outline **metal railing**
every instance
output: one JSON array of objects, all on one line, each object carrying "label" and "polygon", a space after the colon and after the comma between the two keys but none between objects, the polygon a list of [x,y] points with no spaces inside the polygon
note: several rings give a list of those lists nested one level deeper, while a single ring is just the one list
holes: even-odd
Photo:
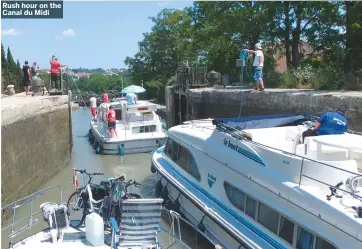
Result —
[{"label": "metal railing", "polygon": [[60,90],[62,95],[67,95],[68,93],[69,88],[68,81],[68,67],[66,66],[60,68],[60,72],[59,72],[57,82],[53,82],[55,83],[54,87],[51,77],[51,73],[49,73],[49,80],[48,89],[48,94],[52,93],[50,91],[55,88],[57,84],[60,84]]},{"label": "metal railing", "polygon": [[[357,194],[359,192],[348,191],[350,190],[341,189],[339,185],[330,184],[322,180],[319,180],[315,178],[303,173],[305,167],[304,163],[308,160],[316,164],[313,164],[314,169],[316,165],[328,167],[333,170],[337,170],[340,172],[355,176],[356,177],[361,177],[359,183],[359,187],[362,186],[361,182],[362,174],[357,173],[336,167],[332,165],[292,153],[284,151],[283,150],[259,143],[251,140],[240,131],[232,127],[223,124],[228,129],[222,129],[220,130],[216,127],[219,131],[228,133],[229,135],[231,130],[233,132],[232,136],[239,140],[243,140],[243,142],[248,143],[254,144],[256,146],[280,152],[284,154],[299,158],[302,160],[299,166],[300,173],[299,174],[299,182],[294,182],[300,186],[302,185],[302,180],[305,179],[311,180],[318,184],[326,187],[332,192],[337,190],[342,192],[348,196],[350,196],[359,200],[360,200],[362,204],[362,196]],[[292,201],[288,198],[283,197],[280,193],[275,192],[261,184],[260,182],[256,181],[249,176],[238,172],[240,174],[244,177],[250,180],[274,194],[282,198],[286,201],[307,212],[315,216],[349,236],[355,237],[351,234],[334,225],[330,221],[311,212],[307,210],[298,203]],[[226,163],[215,157],[211,154],[199,149],[191,144],[180,136],[175,136],[180,140],[191,147],[197,150],[219,163],[235,171],[235,170]],[[187,121],[186,124],[190,124],[192,128],[197,128],[202,131],[210,135],[215,131],[215,125],[205,126],[199,125],[195,122]],[[202,121],[211,122],[211,120],[206,119]],[[330,175],[326,175],[327,180]],[[337,199],[342,197],[339,197],[336,195]],[[343,179],[347,181],[347,178]],[[328,201],[328,196],[326,195]]]},{"label": "metal railing", "polygon": [[[343,169],[337,167],[323,162],[293,153],[287,152],[283,150],[266,145],[250,140],[249,136],[242,131],[222,123],[216,121],[216,127],[219,131],[227,133],[239,140],[241,139],[247,141],[245,142],[251,143],[260,147],[263,147],[281,152],[285,154],[291,155],[299,158],[302,160],[300,170],[300,179],[302,179],[302,177],[307,177],[310,179],[321,182],[317,179],[312,178],[314,177],[308,176],[303,174],[303,166],[306,160],[328,167],[332,169],[351,174],[357,176],[362,176],[362,174],[357,173]],[[348,129],[348,133],[350,133],[358,135],[362,135],[361,133],[349,130]],[[326,184],[324,185],[331,186],[331,185],[327,183],[323,183]],[[299,185],[300,187],[301,182],[300,180]],[[348,192],[352,195],[354,193]],[[312,119],[315,116],[311,116]],[[343,191],[342,189],[339,190]]]},{"label": "metal railing", "polygon": [[[54,185],[36,192],[25,197],[15,201],[1,208],[2,210],[3,218],[4,220],[4,215],[8,210],[12,209],[11,216],[11,223],[8,225],[2,227],[1,231],[3,232],[11,228],[11,232],[9,236],[8,235],[9,241],[9,248],[13,248],[13,238],[32,228],[34,226],[39,223],[39,219],[35,217],[42,213],[41,209],[37,209],[40,211],[34,212],[34,201],[38,198],[45,195],[45,193],[53,189],[59,189],[60,193],[60,204],[63,200],[62,188],[58,185]],[[26,216],[19,218],[16,217],[17,211],[18,209],[28,204],[29,206],[29,212]],[[16,227],[20,222],[24,222],[27,221],[27,224],[19,228]]]},{"label": "metal railing", "polygon": [[[163,216],[165,221],[169,223],[169,228],[167,229],[161,226],[160,230],[168,234],[168,244],[166,249],[171,248],[176,248],[177,243],[181,247],[179,248],[193,249],[197,248],[199,243],[198,236],[201,235],[206,240],[209,245],[213,245],[216,248],[222,248],[218,243],[211,238],[205,232],[201,231],[198,227],[194,225],[189,221],[184,218],[178,213],[174,211],[168,209],[162,206],[161,216]],[[193,238],[190,236],[190,232],[195,232],[195,240],[189,241],[185,241],[182,235],[182,231],[187,232],[188,238]],[[194,248],[191,244],[192,244],[195,243]],[[167,245],[162,245],[165,246]]]}]

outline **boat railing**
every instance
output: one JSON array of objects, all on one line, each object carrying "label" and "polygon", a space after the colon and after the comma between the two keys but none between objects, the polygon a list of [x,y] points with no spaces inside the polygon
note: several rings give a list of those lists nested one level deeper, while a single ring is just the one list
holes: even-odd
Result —
[{"label": "boat railing", "polygon": [[[63,203],[63,194],[62,188],[58,185],[54,185],[38,191],[25,197],[15,201],[2,207],[2,223],[3,223],[6,216],[10,215],[11,220],[9,219],[10,224],[4,225],[2,224],[2,235],[6,231],[10,229],[10,234],[8,235],[9,243],[9,248],[12,248],[13,244],[13,239],[26,231],[30,230],[34,226],[38,224],[40,220],[39,219],[42,213],[41,209],[33,206],[38,204],[36,200],[43,196],[48,192],[52,190],[58,189],[60,194],[60,202],[58,203]],[[17,217],[17,213],[25,211],[26,215]],[[28,211],[20,209],[26,206],[30,209]]]},{"label": "boat railing", "polygon": [[[219,131],[227,133],[239,140],[241,139],[248,143],[254,144],[258,146],[267,148],[278,151],[284,154],[290,155],[297,158],[301,159],[299,178],[298,186],[307,185],[308,182],[312,181],[315,183],[312,185],[317,185],[321,188],[329,188],[325,191],[329,191],[332,188],[348,194],[362,201],[362,196],[355,193],[357,192],[347,188],[342,190],[340,187],[336,187],[339,182],[331,182],[331,175],[336,175],[340,176],[343,183],[347,185],[347,179],[354,179],[358,178],[362,179],[362,174],[334,166],[333,165],[293,153],[287,152],[280,149],[276,148],[253,141],[249,139],[247,135],[241,131],[235,128],[223,123],[215,121],[216,127]],[[323,174],[313,174],[317,165],[320,167],[328,167],[330,173],[326,175]],[[348,130],[348,133],[362,135],[362,133],[357,132]],[[362,182],[360,179],[358,182],[359,187],[362,187]],[[314,119],[319,117],[311,116],[310,119]],[[318,177],[314,176],[318,175]]]},{"label": "boat railing", "polygon": [[[162,206],[161,217],[162,221],[160,227],[161,233],[163,232],[168,237],[160,236],[162,241],[162,248],[179,248],[194,249],[199,247],[202,248],[202,245],[199,245],[200,241],[199,240],[200,238],[206,243],[210,246],[211,245],[218,249],[227,248],[221,246],[217,242],[194,225],[189,221],[184,218],[178,213],[168,209]],[[194,232],[195,237],[192,236],[191,232]],[[183,232],[185,232],[183,237]],[[169,241],[164,241],[166,239]]]}]

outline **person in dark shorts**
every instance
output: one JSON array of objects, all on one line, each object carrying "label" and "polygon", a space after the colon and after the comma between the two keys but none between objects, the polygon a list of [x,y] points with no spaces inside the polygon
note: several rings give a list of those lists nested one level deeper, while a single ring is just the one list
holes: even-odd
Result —
[{"label": "person in dark shorts", "polygon": [[31,73],[30,68],[28,64],[28,60],[27,62],[26,60],[22,70],[23,72],[23,80],[24,90],[26,95],[31,95],[30,93],[31,77]]},{"label": "person in dark shorts", "polygon": [[108,111],[107,112],[108,127],[109,131],[110,137],[114,137],[113,135],[114,133],[115,137],[118,137],[116,130],[116,114],[114,108],[114,106],[110,106]]},{"label": "person in dark shorts", "polygon": [[323,113],[317,121],[315,125],[314,129],[309,129],[303,132],[302,137],[304,142],[305,137],[313,136],[326,135],[342,134],[346,131],[348,126],[348,122],[345,116],[346,113],[344,109],[340,108],[336,110],[337,111]]},{"label": "person in dark shorts", "polygon": [[59,68],[63,66],[68,66],[65,64],[61,64],[55,56],[53,55],[50,61],[51,67],[51,79],[52,85],[54,81],[54,84],[55,88],[60,89],[61,89],[60,82],[60,72]]}]

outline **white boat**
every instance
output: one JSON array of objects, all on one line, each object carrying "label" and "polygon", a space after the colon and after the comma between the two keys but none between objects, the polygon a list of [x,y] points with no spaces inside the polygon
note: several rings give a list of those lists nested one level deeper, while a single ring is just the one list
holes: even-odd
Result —
[{"label": "white boat", "polygon": [[[90,125],[89,136],[91,142],[94,146],[96,153],[111,154],[128,154],[135,153],[150,152],[160,147],[166,140],[167,134],[162,125],[160,117],[156,114],[157,108],[156,104],[146,101],[139,101],[135,104],[128,104],[126,100],[120,100],[116,102],[103,103],[99,106],[96,120],[92,120]],[[111,105],[115,107],[116,117],[116,127],[117,137],[110,138],[106,113]]]},{"label": "white boat", "polygon": [[306,137],[305,142],[301,144],[301,133],[307,129],[310,122],[308,117],[301,115],[267,115],[225,119],[188,121],[181,125],[168,129],[168,143],[153,153],[151,171],[158,174],[160,179],[156,189],[157,195],[181,205],[176,209],[197,225],[224,248],[337,249],[362,249],[362,198],[359,193],[362,189],[362,176],[359,171],[362,167],[362,136],[355,134],[332,135],[312,137]]},{"label": "white boat", "polygon": [[[122,211],[120,224],[117,224],[119,230],[116,235],[114,230],[110,231],[106,230],[102,236],[99,236],[100,229],[86,225],[77,229],[70,227],[69,222],[63,222],[63,215],[68,212],[58,213],[55,217],[55,223],[63,225],[67,223],[69,225],[64,226],[55,233],[48,228],[44,229],[43,212],[40,208],[36,208],[40,198],[47,196],[53,199],[57,197],[54,191],[60,189],[60,200],[59,204],[62,204],[62,189],[57,185],[39,191],[5,206],[2,207],[2,248],[11,249],[54,249],[58,248],[77,249],[95,248],[104,249],[146,249],[178,248],[191,249],[195,247],[189,245],[193,243],[184,239],[182,230],[187,229],[189,239],[197,233],[202,235],[208,246],[217,249],[222,249],[189,222],[183,218],[178,213],[163,208],[161,204],[163,200],[159,198],[147,199],[128,199],[121,202],[120,206]],[[4,221],[4,213],[6,213],[11,217]],[[95,236],[98,236],[98,241],[95,242]],[[102,231],[104,226],[98,226]]]}]

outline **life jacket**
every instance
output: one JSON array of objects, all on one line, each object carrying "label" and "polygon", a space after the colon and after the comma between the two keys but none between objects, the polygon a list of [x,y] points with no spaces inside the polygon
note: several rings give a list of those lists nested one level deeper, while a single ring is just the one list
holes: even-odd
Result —
[{"label": "life jacket", "polygon": [[108,122],[115,122],[116,120],[116,114],[114,110],[112,109],[108,111],[108,116],[107,114]]}]

